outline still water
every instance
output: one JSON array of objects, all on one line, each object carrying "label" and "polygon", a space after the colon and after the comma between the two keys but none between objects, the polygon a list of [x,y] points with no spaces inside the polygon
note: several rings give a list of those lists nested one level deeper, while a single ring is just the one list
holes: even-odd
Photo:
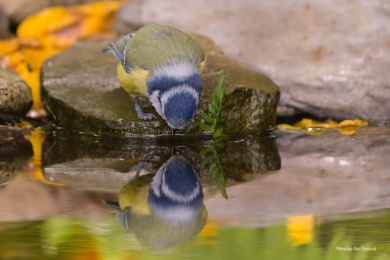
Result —
[{"label": "still water", "polygon": [[332,130],[316,135],[282,132],[266,134],[262,136],[235,137],[221,143],[181,137],[174,139],[125,139],[85,134],[58,129],[49,131],[12,131],[6,128],[1,128],[0,149],[0,259],[390,259],[390,127],[367,127],[358,129],[356,134],[345,136]]}]

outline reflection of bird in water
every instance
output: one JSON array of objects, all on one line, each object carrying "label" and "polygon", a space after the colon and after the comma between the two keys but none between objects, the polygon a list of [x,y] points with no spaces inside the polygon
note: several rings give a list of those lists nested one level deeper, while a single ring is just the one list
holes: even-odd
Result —
[{"label": "reflection of bird in water", "polygon": [[150,174],[136,177],[128,182],[121,190],[119,194],[119,205],[116,206],[112,203],[108,203],[119,211],[118,220],[125,229],[135,234],[139,241],[146,246],[157,249],[169,248],[174,247],[189,241],[195,237],[205,225],[207,216],[207,212],[203,202],[203,194],[201,185],[198,176],[188,161],[181,156],[174,155],[166,163],[161,166],[154,177]]}]

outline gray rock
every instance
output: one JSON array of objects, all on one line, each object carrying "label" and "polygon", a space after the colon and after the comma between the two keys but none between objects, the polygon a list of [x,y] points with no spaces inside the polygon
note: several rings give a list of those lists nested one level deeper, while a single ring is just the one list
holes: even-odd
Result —
[{"label": "gray rock", "polygon": [[0,5],[0,39],[6,39],[9,33],[9,22],[8,18],[5,13],[1,4]]},{"label": "gray rock", "polygon": [[28,111],[32,105],[32,101],[31,90],[28,86],[15,72],[8,70],[0,69],[0,111],[17,115],[24,116]]},{"label": "gray rock", "polygon": [[313,1],[300,0],[296,1],[275,1],[269,0],[215,1],[201,0],[197,1],[167,0],[144,0],[142,1],[133,1],[123,7],[118,16],[117,31],[121,34],[147,23],[160,23],[175,26],[181,29],[202,34],[209,37],[229,56],[239,60],[243,63],[252,67],[268,76],[280,86],[282,91],[281,104],[291,106],[317,115],[338,118],[361,118],[367,120],[390,120],[390,75],[388,71],[390,64],[390,47],[388,43],[390,36],[390,10],[386,1],[380,0],[359,0],[351,2],[347,0]]},{"label": "gray rock", "polygon": [[[158,116],[156,120],[144,121],[137,119],[134,108],[134,101],[120,86],[116,78],[116,59],[112,54],[102,53],[102,49],[107,45],[108,41],[91,41],[77,44],[67,51],[51,58],[46,61],[42,69],[42,97],[49,110],[53,113],[60,125],[87,132],[102,133],[120,133],[128,136],[141,135],[155,135],[170,134],[171,130],[165,122]],[[225,129],[227,133],[259,132],[273,127],[275,122],[275,113],[279,97],[279,88],[268,78],[250,69],[245,68],[239,63],[224,56],[213,44],[210,40],[199,36],[193,36],[203,48],[208,58],[206,68],[203,74],[203,91],[199,109],[205,110],[212,99],[211,96],[223,70],[227,73],[225,84],[227,93],[226,102],[226,108],[221,115],[226,118]],[[196,122],[200,120],[200,113],[198,110],[195,117],[180,133],[187,134],[197,134],[201,132]],[[156,113],[153,107],[146,101],[142,105],[146,112]]]}]

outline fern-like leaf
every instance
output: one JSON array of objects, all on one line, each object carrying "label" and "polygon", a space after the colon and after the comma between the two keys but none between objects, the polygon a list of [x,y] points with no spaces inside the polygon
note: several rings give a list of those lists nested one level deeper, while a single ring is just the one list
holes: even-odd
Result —
[{"label": "fern-like leaf", "polygon": [[[225,119],[220,117],[221,112],[224,104],[225,98],[225,90],[224,83],[226,74],[224,71],[218,82],[218,84],[213,94],[212,101],[208,106],[208,113],[201,111],[201,115],[205,123],[198,123],[198,124],[202,131],[206,132],[212,135],[214,139],[217,138],[221,138],[223,135],[223,127],[221,126],[225,121]],[[219,140],[214,140],[217,141]]]}]

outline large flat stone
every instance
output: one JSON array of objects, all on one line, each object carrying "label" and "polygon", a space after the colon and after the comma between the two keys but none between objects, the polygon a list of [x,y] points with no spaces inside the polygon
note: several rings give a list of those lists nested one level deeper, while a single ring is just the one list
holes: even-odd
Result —
[{"label": "large flat stone", "polygon": [[[134,101],[120,86],[116,78],[116,67],[117,61],[113,55],[101,52],[108,43],[107,41],[91,41],[78,43],[68,50],[47,60],[42,69],[42,98],[49,111],[54,115],[59,125],[80,131],[98,133],[120,133],[127,136],[152,135],[153,136],[170,134],[171,130],[167,124],[156,113],[154,109],[148,101],[144,101],[141,105],[146,108],[146,112],[151,112],[157,115],[157,120],[143,121],[137,118],[134,108]],[[201,132],[196,122],[200,120],[200,109],[205,110],[212,99],[211,96],[224,69],[227,74],[225,84],[227,91],[226,108],[221,115],[227,119],[225,129],[227,133],[260,132],[272,128],[275,122],[275,113],[279,98],[279,89],[271,80],[259,73],[245,67],[235,61],[224,56],[211,41],[204,37],[194,36],[195,40],[203,47],[208,58],[208,62],[203,75],[203,89],[201,102],[195,117],[180,133],[197,135]]]}]

